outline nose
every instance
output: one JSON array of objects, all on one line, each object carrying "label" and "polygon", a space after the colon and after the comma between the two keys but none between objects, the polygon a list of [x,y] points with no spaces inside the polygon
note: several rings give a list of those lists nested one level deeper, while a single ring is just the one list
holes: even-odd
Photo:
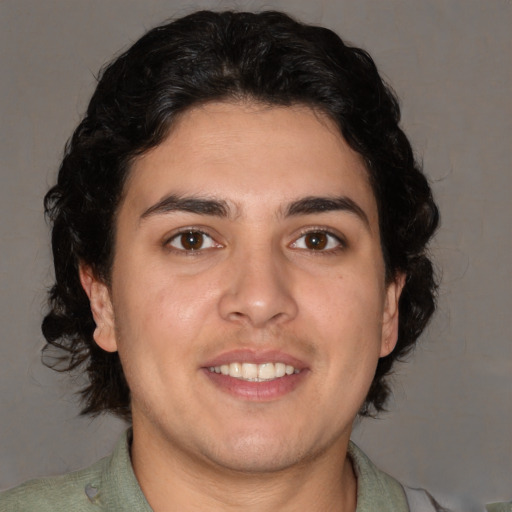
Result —
[{"label": "nose", "polygon": [[258,250],[254,250],[249,253],[240,254],[230,262],[227,279],[219,303],[220,316],[228,321],[259,328],[284,323],[292,319],[297,315],[298,307],[292,292],[293,288],[291,274],[287,268],[287,263],[283,257],[273,251],[271,247],[266,246]]}]

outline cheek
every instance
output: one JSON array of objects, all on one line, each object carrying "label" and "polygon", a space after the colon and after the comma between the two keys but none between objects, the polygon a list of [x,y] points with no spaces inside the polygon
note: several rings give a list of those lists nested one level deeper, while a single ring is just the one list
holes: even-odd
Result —
[{"label": "cheek", "polygon": [[318,286],[309,289],[310,293],[305,296],[304,301],[309,310],[308,317],[317,332],[317,336],[329,344],[329,353],[337,356],[331,360],[344,361],[347,367],[354,368],[364,365],[371,365],[376,364],[380,351],[382,324],[383,301],[377,279],[369,279],[364,282],[347,274],[342,277],[335,278]]},{"label": "cheek", "polygon": [[344,328],[366,328],[381,322],[384,302],[383,287],[379,285],[380,281],[375,277],[374,272],[366,270],[366,277],[364,272],[345,272],[338,276],[328,276],[324,279],[315,279],[305,287],[301,287],[304,291],[302,302],[319,318],[327,325],[343,324]]},{"label": "cheek", "polygon": [[143,287],[124,286],[114,305],[119,354],[128,383],[132,393],[132,400],[150,411],[154,406],[153,400],[160,396],[163,390],[169,388],[176,392],[180,389],[181,375],[192,361],[189,354],[192,349],[192,343],[196,330],[193,318],[186,319],[187,315],[182,306],[168,286],[148,286],[148,280]]},{"label": "cheek", "polygon": [[191,349],[192,341],[199,338],[200,332],[216,308],[215,304],[218,287],[208,283],[206,279],[199,279],[188,276],[176,276],[166,267],[153,266],[142,271],[123,275],[131,275],[130,279],[120,283],[114,291],[114,306],[120,353],[125,352],[128,357],[128,351],[137,353],[140,361],[146,360],[152,352],[156,360],[166,352],[173,356]]}]

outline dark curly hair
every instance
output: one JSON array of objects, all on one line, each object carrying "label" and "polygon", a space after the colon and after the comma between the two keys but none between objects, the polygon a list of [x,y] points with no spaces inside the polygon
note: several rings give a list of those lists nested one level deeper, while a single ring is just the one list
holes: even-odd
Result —
[{"label": "dark curly hair", "polygon": [[348,144],[364,158],[378,206],[382,246],[388,283],[401,272],[407,276],[399,305],[399,335],[395,351],[380,360],[361,414],[370,416],[383,409],[390,390],[386,380],[396,359],[401,359],[411,350],[435,309],[436,279],[425,247],[438,225],[438,212],[426,179],[414,158],[410,143],[399,126],[400,110],[394,94],[382,80],[371,57],[364,50],[346,45],[336,34],[325,28],[303,24],[282,13],[271,11],[259,13],[200,11],[151,30],[103,70],[85,116],[67,144],[56,184],[45,196],[45,212],[53,226],[52,243],[56,281],[49,293],[49,311],[41,325],[47,344],[44,349],[57,348],[59,364],[52,358],[47,364],[61,371],[81,370],[87,373],[89,383],[81,392],[84,405],[83,414],[97,414],[107,410],[126,419],[130,419],[130,394],[117,353],[104,352],[92,339],[95,326],[88,299],[79,281],[79,263],[88,264],[98,278],[109,284],[114,248],[116,210],[133,160],[163,140],[177,116],[199,103],[227,99],[247,99],[270,105],[307,105],[328,115],[336,124]]}]

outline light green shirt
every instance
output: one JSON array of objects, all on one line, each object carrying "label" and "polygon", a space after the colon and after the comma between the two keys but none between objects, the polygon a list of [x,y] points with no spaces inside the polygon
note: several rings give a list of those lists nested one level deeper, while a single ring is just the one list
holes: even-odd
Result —
[{"label": "light green shirt", "polygon": [[[118,442],[113,453],[88,468],[62,476],[33,480],[0,494],[0,512],[97,512],[101,511],[128,512],[152,512],[138,484],[132,468],[129,452],[129,434],[124,434]],[[397,481],[377,468],[355,444],[350,443],[349,452],[357,478],[357,512],[408,512],[409,508],[403,489]]]}]

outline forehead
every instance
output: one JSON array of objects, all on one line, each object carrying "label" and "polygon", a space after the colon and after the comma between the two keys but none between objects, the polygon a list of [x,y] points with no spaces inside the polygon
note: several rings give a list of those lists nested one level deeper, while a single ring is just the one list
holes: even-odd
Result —
[{"label": "forehead", "polygon": [[192,108],[177,120],[162,143],[136,159],[125,187],[125,201],[140,212],[170,193],[224,198],[243,213],[245,207],[258,205],[262,209],[264,205],[275,210],[283,204],[308,196],[333,196],[348,195],[366,210],[370,219],[376,213],[373,193],[362,157],[348,146],[334,122],[325,115],[306,106],[277,107],[251,103],[216,102]]}]

